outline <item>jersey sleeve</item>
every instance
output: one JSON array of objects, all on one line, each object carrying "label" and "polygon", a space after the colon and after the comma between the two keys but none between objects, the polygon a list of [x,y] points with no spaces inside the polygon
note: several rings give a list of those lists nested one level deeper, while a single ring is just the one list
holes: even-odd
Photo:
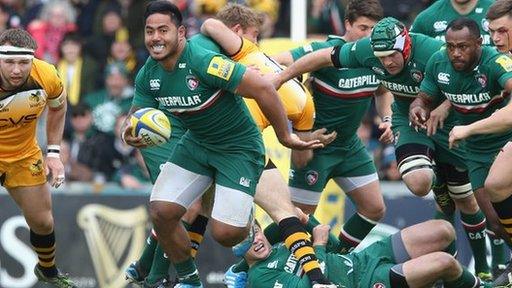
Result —
[{"label": "jersey sleeve", "polygon": [[437,84],[435,76],[437,72],[435,70],[436,56],[439,54],[435,54],[435,55],[431,57],[427,63],[425,70],[425,74],[424,78],[421,83],[420,87],[420,91],[423,92],[436,101],[442,97],[441,92]]},{"label": "jersey sleeve", "polygon": [[150,80],[146,75],[146,66],[143,66],[137,74],[135,81],[135,87],[134,96],[132,102],[132,107],[140,107],[144,108],[149,107],[158,108],[158,101],[151,95],[149,86],[151,81],[157,81],[155,80]]},{"label": "jersey sleeve", "polygon": [[292,121],[292,126],[295,131],[309,131],[313,128],[315,113],[314,103],[311,95],[307,92],[305,92],[305,96],[306,98],[305,103],[301,112],[302,112],[296,121]]},{"label": "jersey sleeve", "polygon": [[364,59],[369,56],[373,56],[373,51],[372,51],[369,38],[364,38],[355,42],[348,43],[344,45],[337,49],[338,50],[337,55],[335,53],[332,58],[335,67],[356,68],[364,67]]},{"label": "jersey sleeve", "polygon": [[233,55],[231,57],[234,61],[238,61],[243,58],[247,56],[249,54],[255,51],[258,51],[258,47],[255,44],[248,40],[242,37],[241,36],[242,41],[242,45],[239,51],[237,52]]},{"label": "jersey sleeve", "polygon": [[493,78],[498,80],[499,84],[504,88],[507,81],[511,79],[512,77],[512,59],[507,55],[498,55],[500,56],[496,57],[494,61],[497,65],[492,65],[491,67],[491,71],[490,71],[494,76]]},{"label": "jersey sleeve", "polygon": [[294,61],[295,61],[300,58],[307,54],[324,48],[333,47],[334,45],[333,43],[325,42],[312,42],[312,43],[304,45],[305,46],[300,47],[290,50],[290,52],[292,56]]},{"label": "jersey sleeve", "polygon": [[233,61],[220,54],[206,54],[203,64],[201,68],[197,67],[195,68],[198,73],[198,77],[205,83],[210,86],[227,90],[231,92],[234,92],[241,82],[246,69],[244,65]]},{"label": "jersey sleeve", "polygon": [[43,61],[36,59],[35,58],[33,64],[36,68],[34,69],[36,74],[34,78],[40,83],[42,87],[46,92],[48,96],[48,99],[53,99],[58,97],[62,94],[64,87],[62,82],[55,67],[52,65]]}]

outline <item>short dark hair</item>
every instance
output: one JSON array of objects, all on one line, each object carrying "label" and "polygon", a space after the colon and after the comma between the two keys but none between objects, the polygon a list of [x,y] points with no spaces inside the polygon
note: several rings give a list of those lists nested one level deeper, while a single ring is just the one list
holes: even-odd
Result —
[{"label": "short dark hair", "polygon": [[0,45],[4,45],[9,44],[16,47],[23,48],[27,48],[35,50],[37,49],[37,43],[30,34],[26,31],[22,29],[18,28],[8,29],[0,34]]},{"label": "short dark hair", "polygon": [[383,8],[378,0],[367,0],[363,1],[359,0],[350,0],[346,6],[345,19],[349,21],[352,25],[359,17],[366,17],[375,21],[379,21],[384,17],[384,13]]},{"label": "short dark hair", "polygon": [[506,15],[507,15],[512,18],[512,1],[508,0],[497,0],[489,7],[488,11],[486,15],[487,19],[492,21],[493,20],[500,18]]},{"label": "short dark hair", "polygon": [[467,27],[470,33],[470,34],[476,38],[481,38],[480,29],[476,21],[472,19],[465,17],[461,17],[459,18],[454,20],[449,23],[447,27],[446,31],[451,30],[455,31],[459,31]]},{"label": "short dark hair", "polygon": [[169,15],[172,21],[177,27],[182,25],[183,18],[181,12],[178,7],[171,3],[165,0],[159,0],[150,2],[146,5],[146,9],[144,15],[144,21],[146,21],[148,17],[156,13]]},{"label": "short dark hair", "polygon": [[71,112],[71,116],[74,117],[79,116],[83,116],[91,112],[91,108],[90,107],[87,103],[83,102],[79,102],[79,103],[75,105],[70,107]]}]

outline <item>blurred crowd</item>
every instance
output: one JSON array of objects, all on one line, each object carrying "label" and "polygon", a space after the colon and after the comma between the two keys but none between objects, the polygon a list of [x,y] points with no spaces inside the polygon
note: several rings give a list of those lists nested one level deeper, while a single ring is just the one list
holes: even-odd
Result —
[{"label": "blurred crowd", "polygon": [[[130,106],[133,93],[133,81],[136,73],[148,56],[143,41],[143,8],[149,0],[0,0],[0,32],[9,28],[21,27],[27,29],[38,43],[37,57],[55,65],[65,85],[69,102],[66,127],[62,148],[62,156],[66,166],[68,181],[115,181],[126,188],[137,189],[149,183],[149,177],[140,154],[137,150],[123,144],[118,134],[118,128]],[[343,23],[345,0],[308,0],[308,35],[315,38],[344,33]],[[230,0],[251,6],[265,15],[261,38],[280,37],[289,37],[291,0]],[[379,132],[375,124],[375,111],[370,111],[358,132],[375,158],[383,180],[399,180],[393,146],[383,147],[378,142]],[[229,0],[170,0],[182,10],[189,37],[197,33],[204,19],[213,17]],[[433,0],[382,0],[384,7],[393,8],[385,13],[409,24],[416,14]],[[40,133],[39,142],[45,144],[44,133]],[[39,127],[45,127],[43,117]]]}]

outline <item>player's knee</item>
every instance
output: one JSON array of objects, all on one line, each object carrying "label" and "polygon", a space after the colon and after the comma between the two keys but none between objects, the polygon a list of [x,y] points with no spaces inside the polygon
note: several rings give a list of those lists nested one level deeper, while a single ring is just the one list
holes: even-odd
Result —
[{"label": "player's knee", "polygon": [[374,221],[379,221],[384,217],[386,210],[385,204],[382,201],[381,203],[377,203],[366,208],[358,212],[364,216]]},{"label": "player's knee", "polygon": [[411,192],[417,196],[421,197],[425,196],[430,192],[432,184],[433,176],[433,171],[428,169],[420,171],[417,171],[413,173],[410,173],[404,176],[403,177],[404,182]]},{"label": "player's knee", "polygon": [[222,228],[218,225],[212,225],[211,233],[213,238],[221,245],[227,247],[231,247],[243,241],[247,237],[248,233],[248,229],[244,228],[234,227],[227,227],[225,224]]},{"label": "player's knee", "polygon": [[511,187],[509,181],[504,181],[504,179],[490,175],[486,180],[484,186],[485,191],[489,194],[490,199],[497,197],[495,196],[505,195],[508,193],[512,192]]},{"label": "player's knee", "polygon": [[442,242],[443,246],[447,246],[456,239],[456,234],[452,224],[450,222],[443,220],[431,220],[433,221],[433,225],[432,226],[436,231],[436,235],[439,236],[440,240],[438,241]]},{"label": "player's knee", "polygon": [[27,221],[31,229],[38,234],[44,235],[48,234],[52,232],[54,228],[54,221],[52,216],[51,213],[43,217],[39,217],[36,219],[27,219]]},{"label": "player's knee", "polygon": [[458,265],[459,265],[457,260],[451,255],[449,253],[443,252],[434,252],[432,256],[433,257],[432,262],[435,263],[436,268],[440,271],[447,273],[452,273],[457,270]]},{"label": "player's knee", "polygon": [[[149,212],[150,210],[150,216],[153,222],[156,226],[165,225],[177,225],[185,211],[180,211],[178,206],[177,209],[173,209],[172,205],[169,203],[155,202],[151,202]],[[180,206],[183,210],[185,209]]]}]

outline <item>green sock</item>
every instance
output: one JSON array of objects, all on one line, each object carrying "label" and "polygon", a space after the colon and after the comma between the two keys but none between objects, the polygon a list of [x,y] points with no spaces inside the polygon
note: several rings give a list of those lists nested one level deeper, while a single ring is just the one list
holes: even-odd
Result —
[{"label": "green sock", "polygon": [[138,261],[140,267],[143,271],[147,273],[150,269],[151,268],[151,264],[153,261],[153,256],[155,252],[155,249],[157,245],[157,240],[155,237],[153,229],[150,234],[146,240],[146,243],[143,249],[142,255],[140,257]]},{"label": "green sock", "polygon": [[460,277],[452,281],[445,281],[444,283],[444,287],[447,288],[457,288],[476,287],[480,287],[475,285],[480,282],[479,281],[477,277],[476,277],[465,268],[463,266],[463,272]]},{"label": "green sock", "polygon": [[249,269],[249,267],[244,258],[234,265],[232,271],[236,273],[243,272],[247,272]]},{"label": "green sock", "polygon": [[[329,232],[329,236],[328,241],[326,247],[326,251],[328,252],[337,253],[339,252],[340,242],[338,238],[333,234]],[[312,214],[309,217],[308,223],[306,225],[306,230],[311,233],[312,233],[313,228],[321,224]]]},{"label": "green sock", "polygon": [[476,274],[483,272],[488,274],[490,271],[486,256],[487,249],[486,246],[486,235],[485,231],[486,227],[486,222],[484,214],[479,210],[478,212],[472,215],[466,214],[461,212],[461,221],[467,237],[469,241],[475,260],[475,270]]},{"label": "green sock", "polygon": [[[445,220],[449,222],[454,226],[454,218],[455,220],[454,214],[450,215],[447,215],[441,211],[440,211],[436,209],[434,216],[434,219],[440,219]],[[456,242],[454,239],[444,251],[454,256],[456,256],[457,251]]]},{"label": "green sock", "polygon": [[376,226],[377,222],[371,220],[363,216],[358,213],[354,213],[345,223],[342,228],[338,237],[340,241],[340,246],[338,250],[341,253],[346,253],[350,252],[354,248],[368,235],[372,228]]},{"label": "green sock", "polygon": [[168,277],[169,273],[170,262],[168,258],[165,257],[165,254],[160,245],[157,245],[154,254],[153,260],[150,271],[146,278],[146,282],[149,284],[154,284],[160,280],[164,278]]},{"label": "green sock", "polygon": [[495,269],[499,267],[501,265],[506,265],[510,258],[510,254],[507,250],[507,247],[504,240],[500,238],[497,238],[493,232],[487,231],[487,236],[489,237],[491,246],[492,260],[492,268]]},{"label": "green sock", "polygon": [[180,283],[194,285],[198,286],[202,284],[201,283],[198,271],[192,257],[189,257],[188,259],[182,262],[178,263],[175,264],[175,268],[177,273],[178,278]]}]

